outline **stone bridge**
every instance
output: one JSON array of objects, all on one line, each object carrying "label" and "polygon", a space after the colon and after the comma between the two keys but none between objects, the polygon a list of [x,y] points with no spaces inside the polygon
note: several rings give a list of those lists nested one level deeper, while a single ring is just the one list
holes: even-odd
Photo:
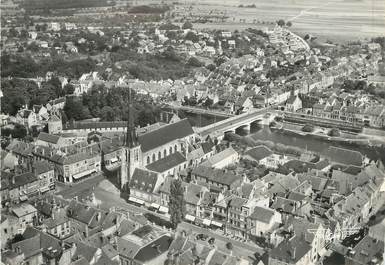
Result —
[{"label": "stone bridge", "polygon": [[225,133],[230,132],[236,132],[236,130],[241,129],[250,130],[251,125],[257,123],[261,122],[265,124],[269,124],[273,120],[274,116],[274,110],[270,107],[259,109],[253,109],[246,113],[241,114],[209,125],[208,126],[195,128],[196,133],[198,133],[204,140],[208,136],[219,139],[224,137]]}]

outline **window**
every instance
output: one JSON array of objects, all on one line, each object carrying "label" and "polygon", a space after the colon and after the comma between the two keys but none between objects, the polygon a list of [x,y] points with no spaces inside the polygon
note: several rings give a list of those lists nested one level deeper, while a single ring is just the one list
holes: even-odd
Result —
[{"label": "window", "polygon": [[177,152],[177,145],[175,145],[174,150],[174,152]]},{"label": "window", "polygon": [[151,157],[147,156],[147,164],[150,164],[150,158]]},{"label": "window", "polygon": [[135,150],[135,161],[137,162],[139,159],[139,154],[138,150]]},{"label": "window", "polygon": [[172,154],[173,150],[172,152],[172,147],[170,147],[169,152],[169,154]]},{"label": "window", "polygon": [[152,162],[155,162],[156,158],[155,154],[153,154],[152,157]]},{"label": "window", "polygon": [[167,155],[167,150],[165,148],[164,153],[164,157],[168,156]]},{"label": "window", "polygon": [[158,160],[162,159],[161,158],[161,152],[159,150],[158,155]]}]

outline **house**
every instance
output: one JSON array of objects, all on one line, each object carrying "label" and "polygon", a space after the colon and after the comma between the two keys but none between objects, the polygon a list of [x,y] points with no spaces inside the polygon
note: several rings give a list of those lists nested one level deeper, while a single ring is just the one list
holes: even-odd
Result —
[{"label": "house", "polygon": [[36,40],[38,34],[36,33],[38,32],[33,31],[29,31],[28,34],[29,38],[33,40]]},{"label": "house", "polygon": [[11,211],[13,214],[17,219],[17,223],[19,224],[19,228],[18,233],[23,233],[28,226],[33,226],[37,221],[37,212],[36,208],[29,204],[24,203],[19,205],[18,205],[11,208]]},{"label": "house", "polygon": [[32,144],[24,142],[15,139],[11,141],[11,143],[6,147],[6,151],[8,151],[10,155],[14,156],[17,160],[17,164],[22,163],[26,163],[30,162],[33,157],[32,154],[34,147]]},{"label": "house", "polygon": [[78,52],[78,48],[72,43],[74,42],[66,42],[65,44],[66,50],[67,52],[72,53],[76,53]]},{"label": "house", "polygon": [[152,228],[148,226],[143,227],[138,229],[127,236],[117,238],[117,250],[119,254],[120,264],[136,265],[155,264],[164,264],[167,258],[167,251],[172,241],[170,234],[159,234],[152,231]]},{"label": "house", "polygon": [[53,209],[51,213],[51,217],[47,219],[44,219],[42,222],[43,231],[45,231],[49,234],[59,239],[63,239],[67,237],[72,234],[71,225],[71,221],[67,216],[66,210],[63,208],[59,208],[57,209]]},{"label": "house", "polygon": [[368,235],[367,235],[356,244],[347,254],[345,258],[345,265],[351,265],[372,264],[381,264],[384,260],[384,241],[379,240]]},{"label": "house", "polygon": [[40,121],[47,120],[48,118],[48,113],[47,108],[42,105],[33,105],[33,107],[32,108],[35,113],[38,120]]},{"label": "house", "polygon": [[204,218],[203,207],[203,202],[205,198],[205,194],[208,194],[209,191],[208,188],[201,185],[196,184],[192,183],[183,183],[184,193],[184,198],[186,205],[186,214],[187,214],[185,218],[188,219],[187,215],[189,215],[191,220],[194,221],[195,217]]},{"label": "house", "polygon": [[231,147],[228,148],[210,157],[204,162],[200,165],[219,169],[221,169],[239,162],[239,154]]},{"label": "house", "polygon": [[52,135],[57,134],[62,132],[63,128],[62,121],[57,115],[53,114],[52,114],[48,120],[47,123],[48,129],[48,133]]},{"label": "house", "polygon": [[248,216],[248,226],[250,229],[250,234],[256,236],[262,236],[268,232],[275,227],[282,223],[282,218],[280,213],[272,209],[258,206],[256,206],[250,216]]},{"label": "house", "polygon": [[61,265],[72,264],[71,261],[72,259],[76,259],[78,255],[77,251],[78,245],[71,242],[62,242],[48,234],[31,227],[30,227],[25,230],[22,236],[23,240],[12,244],[11,248],[13,252],[19,254],[23,254],[23,264],[29,264],[33,265],[44,264],[56,264]]},{"label": "house", "polygon": [[229,171],[222,169],[215,169],[208,167],[202,166],[198,166],[192,170],[191,175],[192,180],[198,183],[202,183],[204,185],[211,185],[212,189],[214,187],[221,190],[232,190],[239,186],[242,181],[242,177],[235,174]]},{"label": "house", "polygon": [[286,102],[286,110],[291,112],[295,112],[300,109],[302,108],[302,101],[298,95],[294,96],[293,94]]},{"label": "house", "polygon": [[30,198],[38,196],[50,190],[55,189],[54,176],[54,171],[53,167],[46,162],[42,161],[37,161],[33,166],[32,171],[28,171],[19,173],[11,172],[13,173],[2,171],[2,185],[1,190],[2,198],[4,202],[8,201],[12,202],[17,203],[28,200]]},{"label": "house", "polygon": [[40,124],[37,116],[36,113],[31,110],[26,109],[22,109],[21,111],[20,109],[16,115],[16,122],[23,125],[28,128],[33,128],[31,127]]},{"label": "house", "polygon": [[52,110],[59,110],[63,109],[65,105],[66,99],[65,97],[61,97],[61,98],[54,99],[49,101],[46,105],[47,110],[50,112],[52,112]]},{"label": "house", "polygon": [[40,132],[36,140],[35,144],[39,146],[45,146],[55,148],[60,148],[65,146],[66,145],[67,145],[65,138],[64,138],[59,135],[55,135],[43,132]]},{"label": "house", "polygon": [[244,157],[243,155],[244,158],[249,160],[258,162],[258,164],[266,166],[268,168],[276,168],[280,165],[285,164],[288,160],[288,158],[284,155],[276,154],[271,151],[268,147],[261,145],[256,147],[252,148],[245,152]]},{"label": "house", "polygon": [[48,29],[52,31],[60,31],[61,28],[60,23],[56,22],[52,22],[48,23]]},{"label": "house", "polygon": [[155,172],[142,169],[136,167],[135,170],[128,185],[130,189],[130,196],[129,201],[142,205],[146,203],[150,205],[151,203],[159,201],[155,193],[158,193],[160,187],[165,178]]},{"label": "house", "polygon": [[[71,224],[71,233],[78,233],[85,238],[94,235],[102,230],[102,225],[108,213],[104,211],[87,205],[79,202],[73,199],[68,206],[67,211],[67,216],[69,217]],[[63,233],[67,233],[66,228],[65,228]]]},{"label": "house", "polygon": [[235,103],[235,111],[238,113],[244,113],[250,111],[253,107],[253,102],[250,97],[246,96],[244,97],[239,97],[237,101]]},{"label": "house", "polygon": [[286,265],[290,264],[303,265],[307,265],[311,264],[311,245],[304,240],[301,236],[295,236],[289,239],[283,241],[276,247],[271,250],[269,254],[268,265]]},{"label": "house", "polygon": [[[15,236],[15,235],[22,232],[22,230],[18,222],[18,218],[15,215],[11,214],[7,214],[3,212],[1,218],[0,226],[1,236],[0,240],[1,242],[1,248],[2,250],[6,249],[7,245],[11,239],[12,240]],[[4,254],[4,253],[5,252],[1,253]]]},{"label": "house", "polygon": [[55,170],[55,176],[57,180],[66,183],[71,183],[79,181],[81,179],[101,171],[101,155],[99,146],[94,144],[79,148],[70,153],[64,153],[45,146],[36,146],[33,155],[39,160],[45,160],[50,162],[54,164]]}]

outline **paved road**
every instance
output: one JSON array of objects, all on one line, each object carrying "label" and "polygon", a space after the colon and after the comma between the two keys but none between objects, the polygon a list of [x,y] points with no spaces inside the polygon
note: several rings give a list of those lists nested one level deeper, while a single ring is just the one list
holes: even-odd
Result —
[{"label": "paved road", "polygon": [[67,199],[71,199],[75,197],[75,196],[79,196],[79,197],[87,191],[91,190],[92,188],[97,186],[102,180],[106,179],[106,178],[103,174],[99,174],[92,177],[85,179],[85,180],[75,184],[72,184],[72,186],[68,185],[61,184],[57,184],[59,191],[55,194],[63,196],[63,198]]},{"label": "paved road", "polygon": [[225,130],[229,127],[233,127],[234,124],[242,123],[243,122],[255,117],[255,116],[267,113],[268,112],[272,111],[272,107],[267,107],[269,108],[258,109],[254,109],[248,113],[243,114],[218,122],[214,124],[209,125],[205,127],[199,128],[199,133],[204,136],[214,132],[217,131]]},{"label": "paved road", "polygon": [[226,117],[232,117],[236,115],[220,111],[208,109],[198,108],[199,107],[184,106],[172,104],[168,104],[169,107],[174,109],[178,109],[195,113],[202,114],[206,114],[219,116]]}]

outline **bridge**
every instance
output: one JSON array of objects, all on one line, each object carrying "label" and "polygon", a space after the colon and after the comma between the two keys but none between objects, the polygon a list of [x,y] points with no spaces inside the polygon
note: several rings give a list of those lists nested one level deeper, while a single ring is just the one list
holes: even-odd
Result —
[{"label": "bridge", "polygon": [[[222,138],[226,132],[234,132],[238,129],[250,130],[250,128],[253,123],[257,123],[263,121],[269,123],[274,117],[274,115],[270,115],[275,111],[270,107],[259,109],[253,109],[246,113],[241,114],[209,125],[208,126],[195,128],[196,133],[197,133],[204,138],[208,136],[215,138]],[[269,113],[271,114],[266,117],[264,116]]]},{"label": "bridge", "polygon": [[168,107],[173,109],[176,110],[181,110],[187,112],[199,114],[204,114],[216,116],[230,118],[228,117],[233,117],[236,115],[222,111],[209,109],[205,109],[196,107],[189,106],[185,106],[173,104],[167,104]]}]

